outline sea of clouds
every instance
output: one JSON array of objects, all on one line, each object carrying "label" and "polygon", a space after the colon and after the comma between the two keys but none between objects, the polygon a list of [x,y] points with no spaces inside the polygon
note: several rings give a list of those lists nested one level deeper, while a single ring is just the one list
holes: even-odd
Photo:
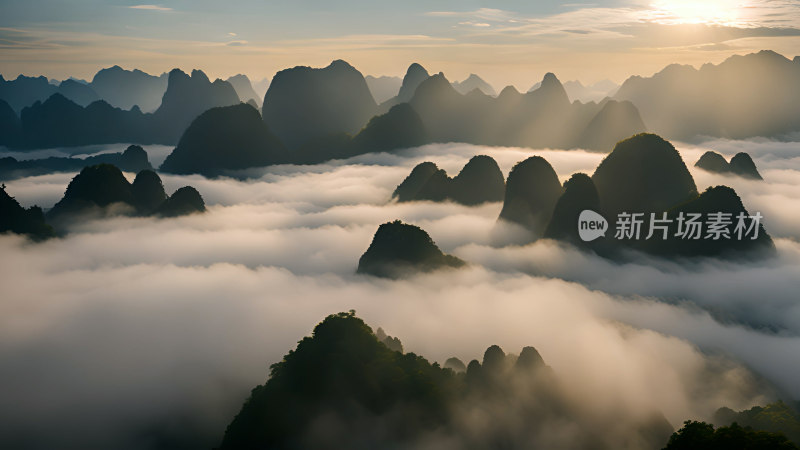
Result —
[{"label": "sea of clouds", "polygon": [[[269,364],[276,362],[328,314],[353,309],[371,325],[401,339],[406,349],[440,362],[453,355],[467,363],[494,343],[515,354],[525,345],[534,345],[587,413],[599,417],[623,404],[631,419],[641,412],[661,411],[674,427],[689,418],[708,419],[718,407],[744,408],[779,398],[800,400],[800,149],[797,144],[762,141],[716,141],[679,148],[700,189],[721,183],[734,187],[750,212],[760,211],[779,251],[770,261],[722,261],[666,262],[643,257],[619,264],[549,241],[524,245],[516,230],[496,225],[501,203],[472,207],[451,204],[390,202],[391,192],[419,161],[432,160],[452,176],[475,154],[493,155],[506,175],[515,163],[535,154],[547,158],[563,181],[578,170],[591,174],[604,155],[596,153],[442,144],[310,166],[280,166],[249,171],[246,179],[161,175],[168,193],[187,184],[200,190],[210,209],[206,214],[170,219],[116,217],[76,225],[67,237],[34,244],[15,236],[0,236],[2,287],[0,319],[0,441],[6,448],[209,448],[215,445],[252,387],[267,380]],[[353,273],[379,224],[396,219],[423,227],[443,250],[469,261],[469,267],[391,282]],[[710,174],[690,167],[707,148],[729,157],[741,150],[750,152],[766,181],[759,182]],[[74,174],[53,174],[13,180],[6,189],[24,205],[53,206]]]}]

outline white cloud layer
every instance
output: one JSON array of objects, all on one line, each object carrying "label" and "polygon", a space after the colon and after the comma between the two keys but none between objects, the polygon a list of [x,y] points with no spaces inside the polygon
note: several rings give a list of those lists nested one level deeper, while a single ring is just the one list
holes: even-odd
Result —
[{"label": "white cloud layer", "polygon": [[[746,145],[767,181],[761,183],[717,178],[693,170],[699,188],[725,181],[735,186],[749,208],[762,208],[769,229],[778,239],[778,259],[757,265],[708,261],[687,266],[643,260],[620,265],[544,241],[528,246],[492,247],[500,203],[474,207],[427,203],[399,204],[387,202],[394,188],[418,162],[431,159],[453,176],[474,154],[492,154],[506,175],[514,163],[534,153],[546,157],[564,181],[575,171],[591,173],[603,155],[596,153],[479,147],[459,144],[431,145],[394,154],[371,155],[317,166],[282,166],[252,171],[261,176],[247,181],[164,175],[167,192],[188,184],[197,187],[211,207],[206,214],[166,220],[122,217],[80,224],[68,237],[34,245],[14,236],[0,236],[2,295],[0,308],[0,407],[0,440],[19,448],[154,448],[166,439],[186,440],[204,448],[213,447],[251,388],[265,380],[268,364],[277,361],[326,314],[354,309],[373,327],[379,326],[402,340],[405,348],[442,363],[447,357],[478,358],[489,344],[498,344],[509,353],[533,344],[576,398],[585,399],[586,414],[599,417],[622,404],[631,415],[659,409],[674,426],[689,418],[707,418],[720,406],[743,408],[779,397],[800,399],[800,310],[792,293],[800,290],[800,248],[795,234],[799,152],[784,144],[715,142],[712,146],[729,156]],[[379,224],[396,218],[422,226],[443,249],[470,261],[470,268],[394,282],[354,275],[356,264]],[[7,189],[26,205],[34,201],[50,206],[63,194],[70,173],[14,180]],[[690,167],[709,145],[681,148]]]}]

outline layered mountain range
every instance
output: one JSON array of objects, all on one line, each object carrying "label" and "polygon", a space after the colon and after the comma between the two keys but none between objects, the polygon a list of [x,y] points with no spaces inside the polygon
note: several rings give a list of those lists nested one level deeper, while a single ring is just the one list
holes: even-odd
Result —
[{"label": "layered mountain range", "polygon": [[686,140],[704,136],[740,139],[759,136],[781,138],[800,131],[800,86],[797,81],[800,77],[800,57],[792,60],[772,51],[762,51],[754,54],[732,56],[718,65],[705,64],[698,69],[691,66],[672,64],[650,77],[634,76],[625,81],[613,98],[622,101],[629,101],[636,105],[650,130],[671,139]]},{"label": "layered mountain range", "polygon": [[[510,85],[495,96],[493,88],[475,74],[460,82],[452,83],[441,73],[432,75],[421,65],[413,63],[400,83],[392,77],[366,79],[356,68],[338,59],[325,68],[294,67],[275,74],[260,106],[253,85],[244,74],[213,82],[199,69],[187,74],[177,69],[158,77],[114,67],[100,71],[90,83],[68,79],[56,86],[41,78],[19,77],[11,82],[0,78],[0,145],[17,148],[36,148],[114,143],[177,144],[195,118],[211,108],[229,106],[245,101],[261,112],[265,123],[287,152],[287,158],[266,163],[295,162],[310,163],[375,151],[387,151],[405,146],[439,142],[464,142],[473,144],[610,151],[617,142],[631,135],[651,129],[668,139],[692,139],[702,136],[740,138],[756,136],[787,137],[800,130],[800,91],[794,84],[800,73],[800,63],[769,51],[743,56],[735,56],[718,65],[707,64],[698,69],[673,64],[650,78],[630,77],[613,97],[596,102],[572,101],[565,86],[550,72],[531,91],[522,94]],[[414,135],[414,139],[402,139],[393,124]],[[370,123],[374,126],[369,137],[356,138]],[[411,106],[391,115],[392,108],[402,104]],[[209,133],[224,133],[220,126],[213,126]],[[379,126],[371,119],[387,115]],[[581,87],[570,83],[572,92]]]}]

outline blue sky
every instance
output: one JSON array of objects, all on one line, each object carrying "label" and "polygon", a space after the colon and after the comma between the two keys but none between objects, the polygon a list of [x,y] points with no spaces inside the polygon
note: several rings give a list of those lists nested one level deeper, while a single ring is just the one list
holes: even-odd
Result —
[{"label": "blue sky", "polygon": [[180,0],[155,3],[115,0],[0,0],[0,71],[7,79],[21,73],[59,78],[71,76],[90,78],[98,69],[116,64],[159,74],[176,66],[184,69],[201,68],[214,78],[244,73],[255,79],[272,76],[277,70],[296,65],[324,66],[334,59],[346,59],[367,75],[401,75],[411,62],[421,62],[427,69],[461,80],[474,71],[498,87],[511,83],[524,90],[552,70],[563,80],[578,78],[589,83],[606,77],[619,82],[631,74],[649,75],[672,62],[695,64],[718,62],[731,55],[769,48],[791,57],[800,53],[800,1],[768,0],[715,0],[703,2],[682,0],[603,1],[588,3],[544,1],[418,1],[390,2],[349,0],[336,2],[315,0],[295,1],[242,0],[238,1]]}]

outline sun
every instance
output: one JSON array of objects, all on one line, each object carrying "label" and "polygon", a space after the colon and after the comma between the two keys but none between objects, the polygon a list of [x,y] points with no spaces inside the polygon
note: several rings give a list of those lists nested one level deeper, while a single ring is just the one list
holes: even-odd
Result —
[{"label": "sun", "polygon": [[734,0],[719,0],[703,1],[681,0],[656,0],[651,3],[655,21],[662,23],[675,24],[698,24],[721,25],[733,25],[738,22],[741,2]]}]

